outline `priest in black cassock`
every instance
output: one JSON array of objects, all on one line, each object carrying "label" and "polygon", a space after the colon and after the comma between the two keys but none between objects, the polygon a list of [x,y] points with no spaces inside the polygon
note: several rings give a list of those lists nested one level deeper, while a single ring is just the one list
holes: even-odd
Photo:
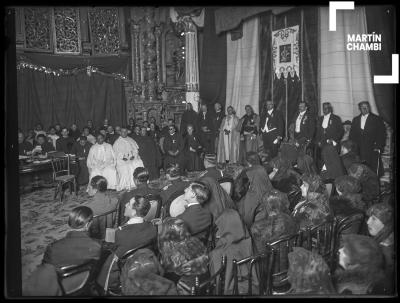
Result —
[{"label": "priest in black cassock", "polygon": [[66,154],[70,154],[75,141],[72,137],[69,136],[69,132],[67,128],[65,127],[63,127],[61,132],[61,136],[56,142],[56,150],[64,152]]},{"label": "priest in black cassock", "polygon": [[186,109],[182,115],[181,122],[179,130],[183,137],[187,134],[187,127],[189,124],[193,125],[195,133],[196,131],[198,132],[195,125],[198,118],[198,114],[193,110],[193,106],[190,102],[186,103]]},{"label": "priest in black cassock", "polygon": [[379,160],[379,166],[378,177],[382,176],[384,172],[382,161],[380,155],[383,153],[386,141],[386,129],[382,118],[370,112],[370,105],[368,101],[363,101],[358,104],[361,114],[357,116],[353,119],[349,136],[349,139],[355,142],[358,146],[361,160],[366,162],[366,163],[375,173],[377,170]]},{"label": "priest in black cassock", "polygon": [[197,127],[201,145],[202,145],[206,153],[215,154],[215,129],[214,131],[213,113],[207,110],[207,105],[202,103],[201,107],[201,111],[198,116],[197,123]]},{"label": "priest in black cassock", "polygon": [[180,134],[176,132],[175,126],[169,126],[169,134],[165,138],[163,142],[163,149],[165,153],[164,164],[164,170],[166,170],[169,166],[171,164],[175,165],[178,164],[180,169],[180,173],[183,173],[183,157],[184,143],[182,138]]},{"label": "priest in black cassock", "polygon": [[77,141],[81,134],[81,133],[76,124],[74,122],[71,126],[70,130],[69,131],[69,136],[73,138],[76,142]]},{"label": "priest in black cassock", "polygon": [[145,168],[146,167],[149,172],[150,180],[156,179],[160,177],[160,173],[159,169],[161,164],[161,155],[157,146],[155,142],[151,137],[147,135],[147,129],[144,125],[141,128],[141,136],[136,137],[136,142],[139,148],[139,155],[143,163]]},{"label": "priest in black cassock", "polygon": [[75,171],[75,175],[76,175],[78,185],[84,185],[88,183],[89,181],[89,174],[87,164],[87,158],[92,144],[87,141],[87,137],[85,136],[81,136],[78,142],[75,142],[72,148],[71,153],[75,155],[76,156],[77,168]]},{"label": "priest in black cassock", "polygon": [[115,132],[113,126],[108,126],[107,128],[106,143],[113,145],[117,139],[118,139],[120,135]]},{"label": "priest in black cassock", "polygon": [[220,131],[220,127],[223,119],[225,116],[224,112],[222,109],[222,105],[218,102],[217,101],[214,105],[215,115],[214,113],[213,119],[213,123],[214,135],[213,133],[214,139],[215,153],[217,153],[216,150],[217,152],[218,139]]}]

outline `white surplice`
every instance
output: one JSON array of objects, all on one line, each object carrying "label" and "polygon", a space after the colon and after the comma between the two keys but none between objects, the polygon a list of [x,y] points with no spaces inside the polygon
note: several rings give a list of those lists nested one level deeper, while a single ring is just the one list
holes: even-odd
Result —
[{"label": "white surplice", "polygon": [[87,160],[87,165],[89,172],[89,180],[88,191],[90,186],[90,180],[95,176],[100,175],[107,179],[107,189],[116,189],[117,181],[117,174],[115,166],[116,164],[116,158],[112,146],[105,142],[101,144],[96,143],[90,148]]},{"label": "white surplice", "polygon": [[[120,136],[114,143],[113,148],[116,158],[116,167],[118,174],[118,183],[116,187],[118,191],[123,190],[128,190],[136,187],[134,181],[133,176],[134,170],[138,167],[145,167],[138,153],[139,148],[136,142],[130,137],[124,138]],[[134,159],[130,160],[133,155]],[[122,160],[125,158],[127,160]]]}]

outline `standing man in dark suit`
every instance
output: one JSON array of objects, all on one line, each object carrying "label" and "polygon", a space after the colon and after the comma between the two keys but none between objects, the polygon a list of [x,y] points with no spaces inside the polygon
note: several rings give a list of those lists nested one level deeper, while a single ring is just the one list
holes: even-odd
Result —
[{"label": "standing man in dark suit", "polygon": [[298,106],[299,110],[295,117],[295,119],[291,122],[294,126],[294,138],[296,141],[296,145],[306,147],[312,140],[314,135],[315,129],[315,119],[308,110],[308,106],[305,101],[301,101]]},{"label": "standing man in dark suit", "polygon": [[205,153],[215,153],[215,140],[214,135],[215,129],[214,131],[213,114],[209,111],[207,109],[207,105],[202,103],[201,107],[201,111],[198,116],[197,125],[197,129],[199,130],[200,142],[203,147],[204,147],[205,151]]},{"label": "standing man in dark suit", "polygon": [[368,101],[363,101],[358,104],[361,114],[357,116],[353,119],[349,136],[349,139],[354,141],[359,146],[360,156],[361,160],[366,162],[366,163],[373,171],[377,171],[378,160],[379,162],[379,168],[378,177],[382,176],[384,172],[382,161],[380,155],[384,150],[386,139],[386,129],[382,118],[370,112],[370,105]]},{"label": "standing man in dark suit", "polygon": [[218,153],[216,152],[217,150],[218,140],[220,128],[222,121],[225,116],[224,112],[222,109],[222,105],[218,102],[217,101],[214,105],[215,113],[213,119],[214,135],[214,139],[215,153]]},{"label": "standing man in dark suit", "polygon": [[278,153],[279,146],[282,139],[284,135],[284,123],[283,114],[278,110],[274,109],[274,104],[272,100],[267,100],[265,104],[265,111],[262,113],[260,121],[260,128],[262,133],[264,152],[269,155],[269,159],[274,158]]},{"label": "standing man in dark suit", "polygon": [[212,216],[208,209],[202,207],[202,203],[203,204],[208,201],[211,195],[209,189],[203,184],[199,182],[193,182],[185,189],[184,194],[184,200],[186,201],[185,210],[181,215],[177,216],[188,224],[190,234],[197,237],[201,240],[206,241],[207,231],[212,222]]},{"label": "standing man in dark suit", "polygon": [[341,118],[333,113],[332,106],[328,101],[323,104],[323,116],[318,117],[316,130],[316,134],[315,141],[318,147],[318,152],[317,161],[320,165],[320,160],[321,151],[324,145],[329,144],[335,146],[339,154],[340,151],[340,142],[344,132],[342,125]]}]

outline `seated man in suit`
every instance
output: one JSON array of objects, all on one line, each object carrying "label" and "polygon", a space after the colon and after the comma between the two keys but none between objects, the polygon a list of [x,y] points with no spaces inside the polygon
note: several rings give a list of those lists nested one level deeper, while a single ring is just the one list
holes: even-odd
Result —
[{"label": "seated man in suit", "polygon": [[210,177],[216,180],[217,180],[224,176],[223,175],[222,171],[217,168],[216,160],[216,156],[213,154],[206,154],[204,158],[204,167],[205,167],[207,172],[201,177]]},{"label": "seated man in suit", "polygon": [[129,191],[124,192],[119,199],[118,208],[118,216],[122,221],[119,222],[124,222],[123,214],[124,216],[125,205],[134,197],[138,195],[144,196],[149,194],[158,195],[160,190],[151,188],[148,185],[150,176],[149,172],[146,168],[142,167],[137,167],[133,174],[133,179],[137,187]]},{"label": "seated man in suit", "polygon": [[149,222],[145,222],[143,218],[146,216],[149,211],[151,206],[149,201],[144,197],[139,195],[132,198],[126,205],[124,215],[130,219],[126,223],[118,228],[115,233],[114,254],[110,255],[105,262],[97,279],[97,282],[106,289],[106,284],[108,272],[110,271],[108,282],[109,288],[117,287],[119,282],[118,267],[114,256],[120,258],[129,250],[150,244],[149,246],[156,241],[157,235],[157,229]]},{"label": "seated man in suit", "polygon": [[195,236],[204,242],[206,239],[208,229],[212,223],[212,216],[208,209],[202,207],[202,203],[203,204],[208,201],[211,195],[210,191],[203,183],[199,182],[192,182],[185,190],[184,195],[184,199],[186,202],[185,211],[177,217],[188,223],[187,224],[190,232],[192,236]]},{"label": "seated man in suit", "polygon": [[49,245],[46,250],[43,257],[42,263],[46,263],[54,265],[56,267],[60,267],[70,265],[78,265],[92,259],[99,259],[101,252],[101,243],[98,241],[89,237],[88,230],[92,221],[93,213],[89,207],[83,206],[79,206],[72,210],[69,215],[68,224],[71,229],[66,235],[65,238],[58,240]]},{"label": "seated man in suit", "polygon": [[163,205],[170,199],[172,195],[178,192],[182,191],[190,185],[190,182],[181,180],[180,169],[176,166],[171,166],[167,169],[166,174],[166,176],[170,184],[167,184],[162,190],[160,194],[162,201]]},{"label": "seated man in suit", "polygon": [[33,147],[31,143],[25,140],[25,136],[24,136],[23,132],[19,131],[18,134],[19,151],[19,155],[29,155],[32,153]]},{"label": "seated man in suit", "polygon": [[75,141],[72,137],[69,136],[69,132],[68,128],[64,127],[63,127],[61,132],[61,136],[56,142],[56,150],[64,152],[66,154],[70,154]]}]

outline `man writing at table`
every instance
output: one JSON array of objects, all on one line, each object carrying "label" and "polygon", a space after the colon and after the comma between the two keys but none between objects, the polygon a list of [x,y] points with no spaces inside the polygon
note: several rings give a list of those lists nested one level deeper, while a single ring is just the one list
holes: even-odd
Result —
[{"label": "man writing at table", "polygon": [[32,154],[35,155],[46,155],[48,152],[53,151],[54,151],[54,146],[46,140],[46,139],[45,135],[41,134],[39,134],[36,139],[38,144],[36,145],[32,151]]}]

